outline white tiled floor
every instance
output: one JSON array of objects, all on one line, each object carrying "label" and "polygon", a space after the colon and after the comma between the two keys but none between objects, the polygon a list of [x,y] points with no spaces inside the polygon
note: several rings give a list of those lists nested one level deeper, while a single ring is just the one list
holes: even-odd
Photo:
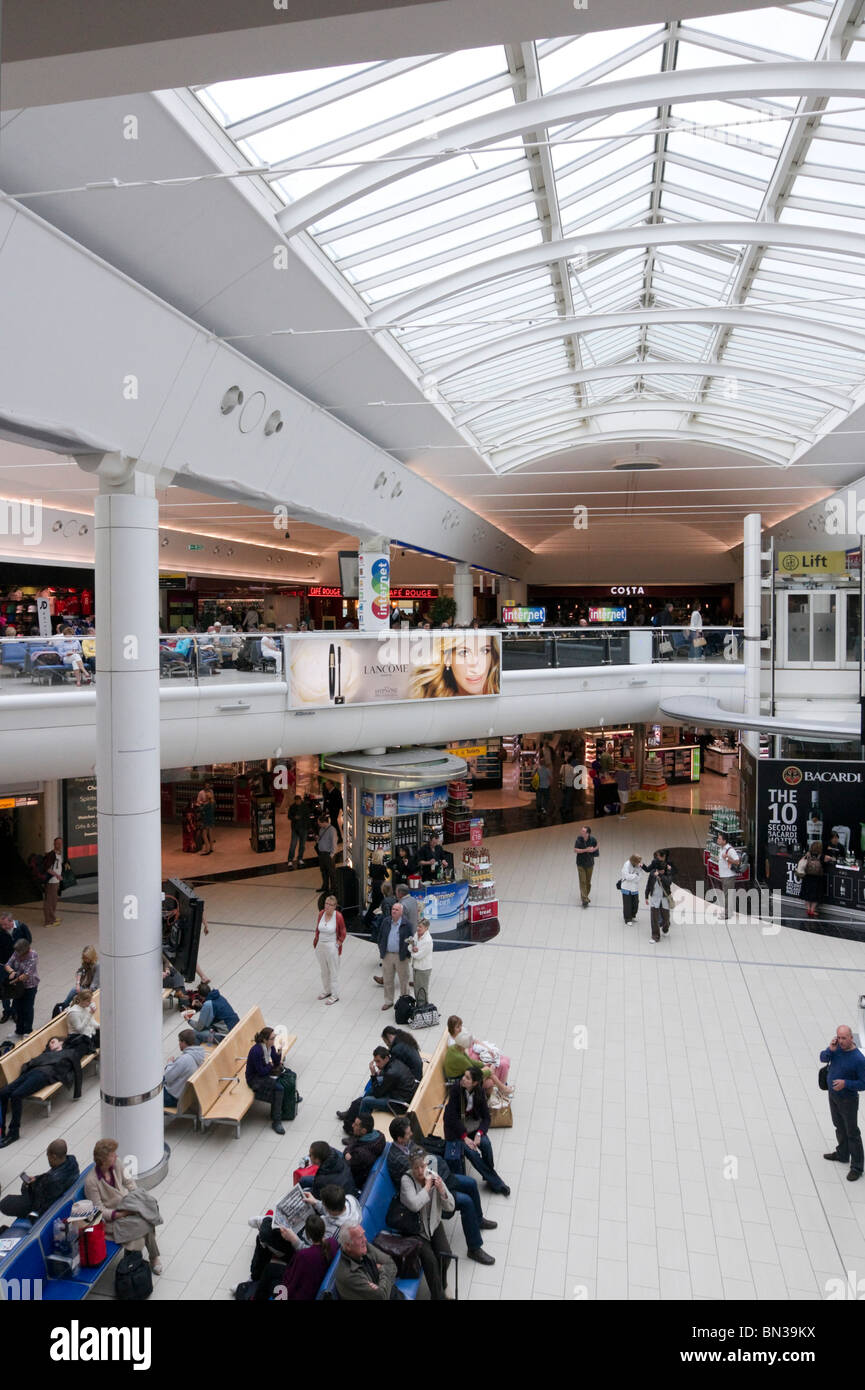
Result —
[{"label": "white tiled floor", "polygon": [[[498,1167],[513,1189],[512,1198],[485,1197],[485,1210],[500,1223],[486,1244],[498,1263],[487,1269],[463,1262],[460,1294],[477,1299],[812,1299],[822,1297],[826,1280],[852,1270],[865,1274],[865,1181],[854,1185],[820,1155],[834,1146],[826,1099],[816,1086],[817,1053],[840,1021],[859,1029],[855,1001],[865,986],[865,946],[793,931],[764,934],[757,921],[678,926],[657,946],[650,942],[646,910],[626,929],[614,884],[627,853],[703,841],[706,821],[644,811],[598,828],[602,851],[589,910],[579,909],[571,849],[574,826],[553,826],[490,841],[501,901],[502,936],[486,946],[435,955],[432,995],[444,1015],[456,1010],[475,1033],[495,1039],[513,1059],[516,1127],[493,1135]],[[340,1004],[329,1009],[318,1003],[319,975],[311,947],[315,876],[312,871],[214,886],[206,890],[211,934],[202,945],[202,965],[239,1010],[259,1002],[269,1022],[285,1022],[300,1037],[291,1059],[306,1101],[283,1139],[273,1134],[258,1106],[237,1141],[225,1130],[204,1134],[170,1126],[171,1170],[157,1194],[166,1222],[160,1236],[166,1266],[156,1298],[226,1298],[229,1285],[247,1276],[252,1237],[245,1220],[286,1190],[295,1164],[314,1138],[339,1139],[334,1112],[357,1092],[382,1024],[381,993],[370,981],[376,955],[368,943],[350,939],[344,957]],[[91,1080],[77,1105],[63,1099],[47,1119],[27,1105],[21,1142],[0,1155],[3,1189],[17,1191],[17,1173],[38,1166],[48,1138],[62,1132],[83,1164],[99,1132],[98,1088]],[[37,1023],[68,987],[81,946],[96,936],[93,910],[67,903],[62,928],[34,930],[42,968]],[[179,1015],[165,1014],[165,1052],[172,1050]],[[25,920],[38,924],[39,910],[16,909]],[[450,1226],[454,1246],[463,1251],[461,1231]]]}]

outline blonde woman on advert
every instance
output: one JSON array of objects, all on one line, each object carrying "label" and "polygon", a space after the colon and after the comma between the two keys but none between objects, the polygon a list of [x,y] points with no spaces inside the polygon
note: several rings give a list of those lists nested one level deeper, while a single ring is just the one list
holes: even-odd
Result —
[{"label": "blonde woman on advert", "polygon": [[448,696],[486,695],[500,693],[500,657],[497,642],[487,634],[467,630],[433,638],[433,660],[418,667],[412,679],[411,698],[438,698]]}]

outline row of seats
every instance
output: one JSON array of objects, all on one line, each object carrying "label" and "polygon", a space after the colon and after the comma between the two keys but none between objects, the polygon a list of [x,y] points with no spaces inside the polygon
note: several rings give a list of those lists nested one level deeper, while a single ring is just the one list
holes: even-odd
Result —
[{"label": "row of seats", "polygon": [[[166,1121],[179,1118],[192,1121],[194,1128],[204,1129],[213,1124],[227,1124],[235,1127],[235,1138],[239,1138],[241,1122],[257,1098],[245,1081],[245,1068],[248,1054],[254,1043],[256,1034],[266,1027],[260,1007],[256,1006],[245,1014],[223,1040],[210,1050],[207,1059],[188,1080],[176,1106],[165,1109]],[[287,1039],[286,1054],[297,1041],[295,1034]]]},{"label": "row of seats", "polygon": [[87,1296],[99,1278],[110,1266],[122,1248],[106,1239],[106,1258],[99,1266],[80,1267],[72,1278],[52,1278],[48,1271],[48,1259],[53,1253],[53,1225],[55,1220],[69,1218],[74,1202],[84,1199],[84,1182],[93,1165],[78,1176],[73,1186],[31,1226],[25,1218],[18,1218],[9,1229],[8,1236],[21,1235],[20,1243],[0,1262],[0,1300],[31,1301],[80,1301]]},{"label": "row of seats", "polygon": [[[52,1037],[66,1038],[69,1034],[67,1009],[34,1032],[25,1040],[0,1057],[0,1085],[7,1086],[19,1078],[24,1064],[43,1053]],[[42,1088],[26,1098],[43,1104],[47,1113],[51,1112],[53,1098],[63,1089],[59,1080]],[[81,1068],[83,1075],[92,1067],[98,1070],[98,1048],[81,1059]],[[96,1009],[94,1020],[99,1023],[99,992],[95,991],[93,998]]]}]

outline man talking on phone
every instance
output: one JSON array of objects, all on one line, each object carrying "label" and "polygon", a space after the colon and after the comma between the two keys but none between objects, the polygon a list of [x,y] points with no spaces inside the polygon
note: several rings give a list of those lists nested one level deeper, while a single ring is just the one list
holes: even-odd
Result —
[{"label": "man talking on phone", "polygon": [[846,1179],[852,1182],[862,1177],[863,1169],[863,1144],[858,1123],[859,1094],[865,1087],[865,1057],[855,1045],[851,1029],[846,1025],[839,1025],[828,1047],[820,1053],[820,1062],[828,1063],[827,1080],[831,1118],[836,1132],[837,1144],[836,1151],[824,1154],[825,1160],[851,1164]]}]

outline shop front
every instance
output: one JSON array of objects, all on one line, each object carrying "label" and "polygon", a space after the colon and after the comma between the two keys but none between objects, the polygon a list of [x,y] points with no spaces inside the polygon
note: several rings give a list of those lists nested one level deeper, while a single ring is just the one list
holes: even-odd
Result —
[{"label": "shop front", "polygon": [[768,886],[791,898],[803,898],[803,878],[797,870],[810,845],[820,843],[823,872],[818,881],[818,902],[865,914],[865,762],[782,759],[760,759],[756,766],[756,828],[758,869]]},{"label": "shop front", "polygon": [[[46,615],[53,633],[66,623],[81,631],[92,623],[94,612],[94,573],[92,569],[55,566],[48,564],[32,565],[9,562],[0,565],[0,629],[14,624],[19,634],[43,636],[48,635],[43,629]],[[43,607],[43,626],[39,623],[39,599],[45,600]]]},{"label": "shop front", "polygon": [[[546,624],[554,626],[576,626],[582,618],[589,622],[619,622],[626,626],[644,625],[663,610],[668,601],[672,602],[676,621],[687,626],[694,601],[700,602],[704,623],[722,625],[732,622],[734,615],[734,584],[643,584],[624,580],[602,585],[543,586],[529,585],[527,591],[527,606],[543,606],[547,612]],[[619,610],[616,617],[596,616],[605,610]],[[590,614],[591,608],[598,611],[594,619]]]}]

